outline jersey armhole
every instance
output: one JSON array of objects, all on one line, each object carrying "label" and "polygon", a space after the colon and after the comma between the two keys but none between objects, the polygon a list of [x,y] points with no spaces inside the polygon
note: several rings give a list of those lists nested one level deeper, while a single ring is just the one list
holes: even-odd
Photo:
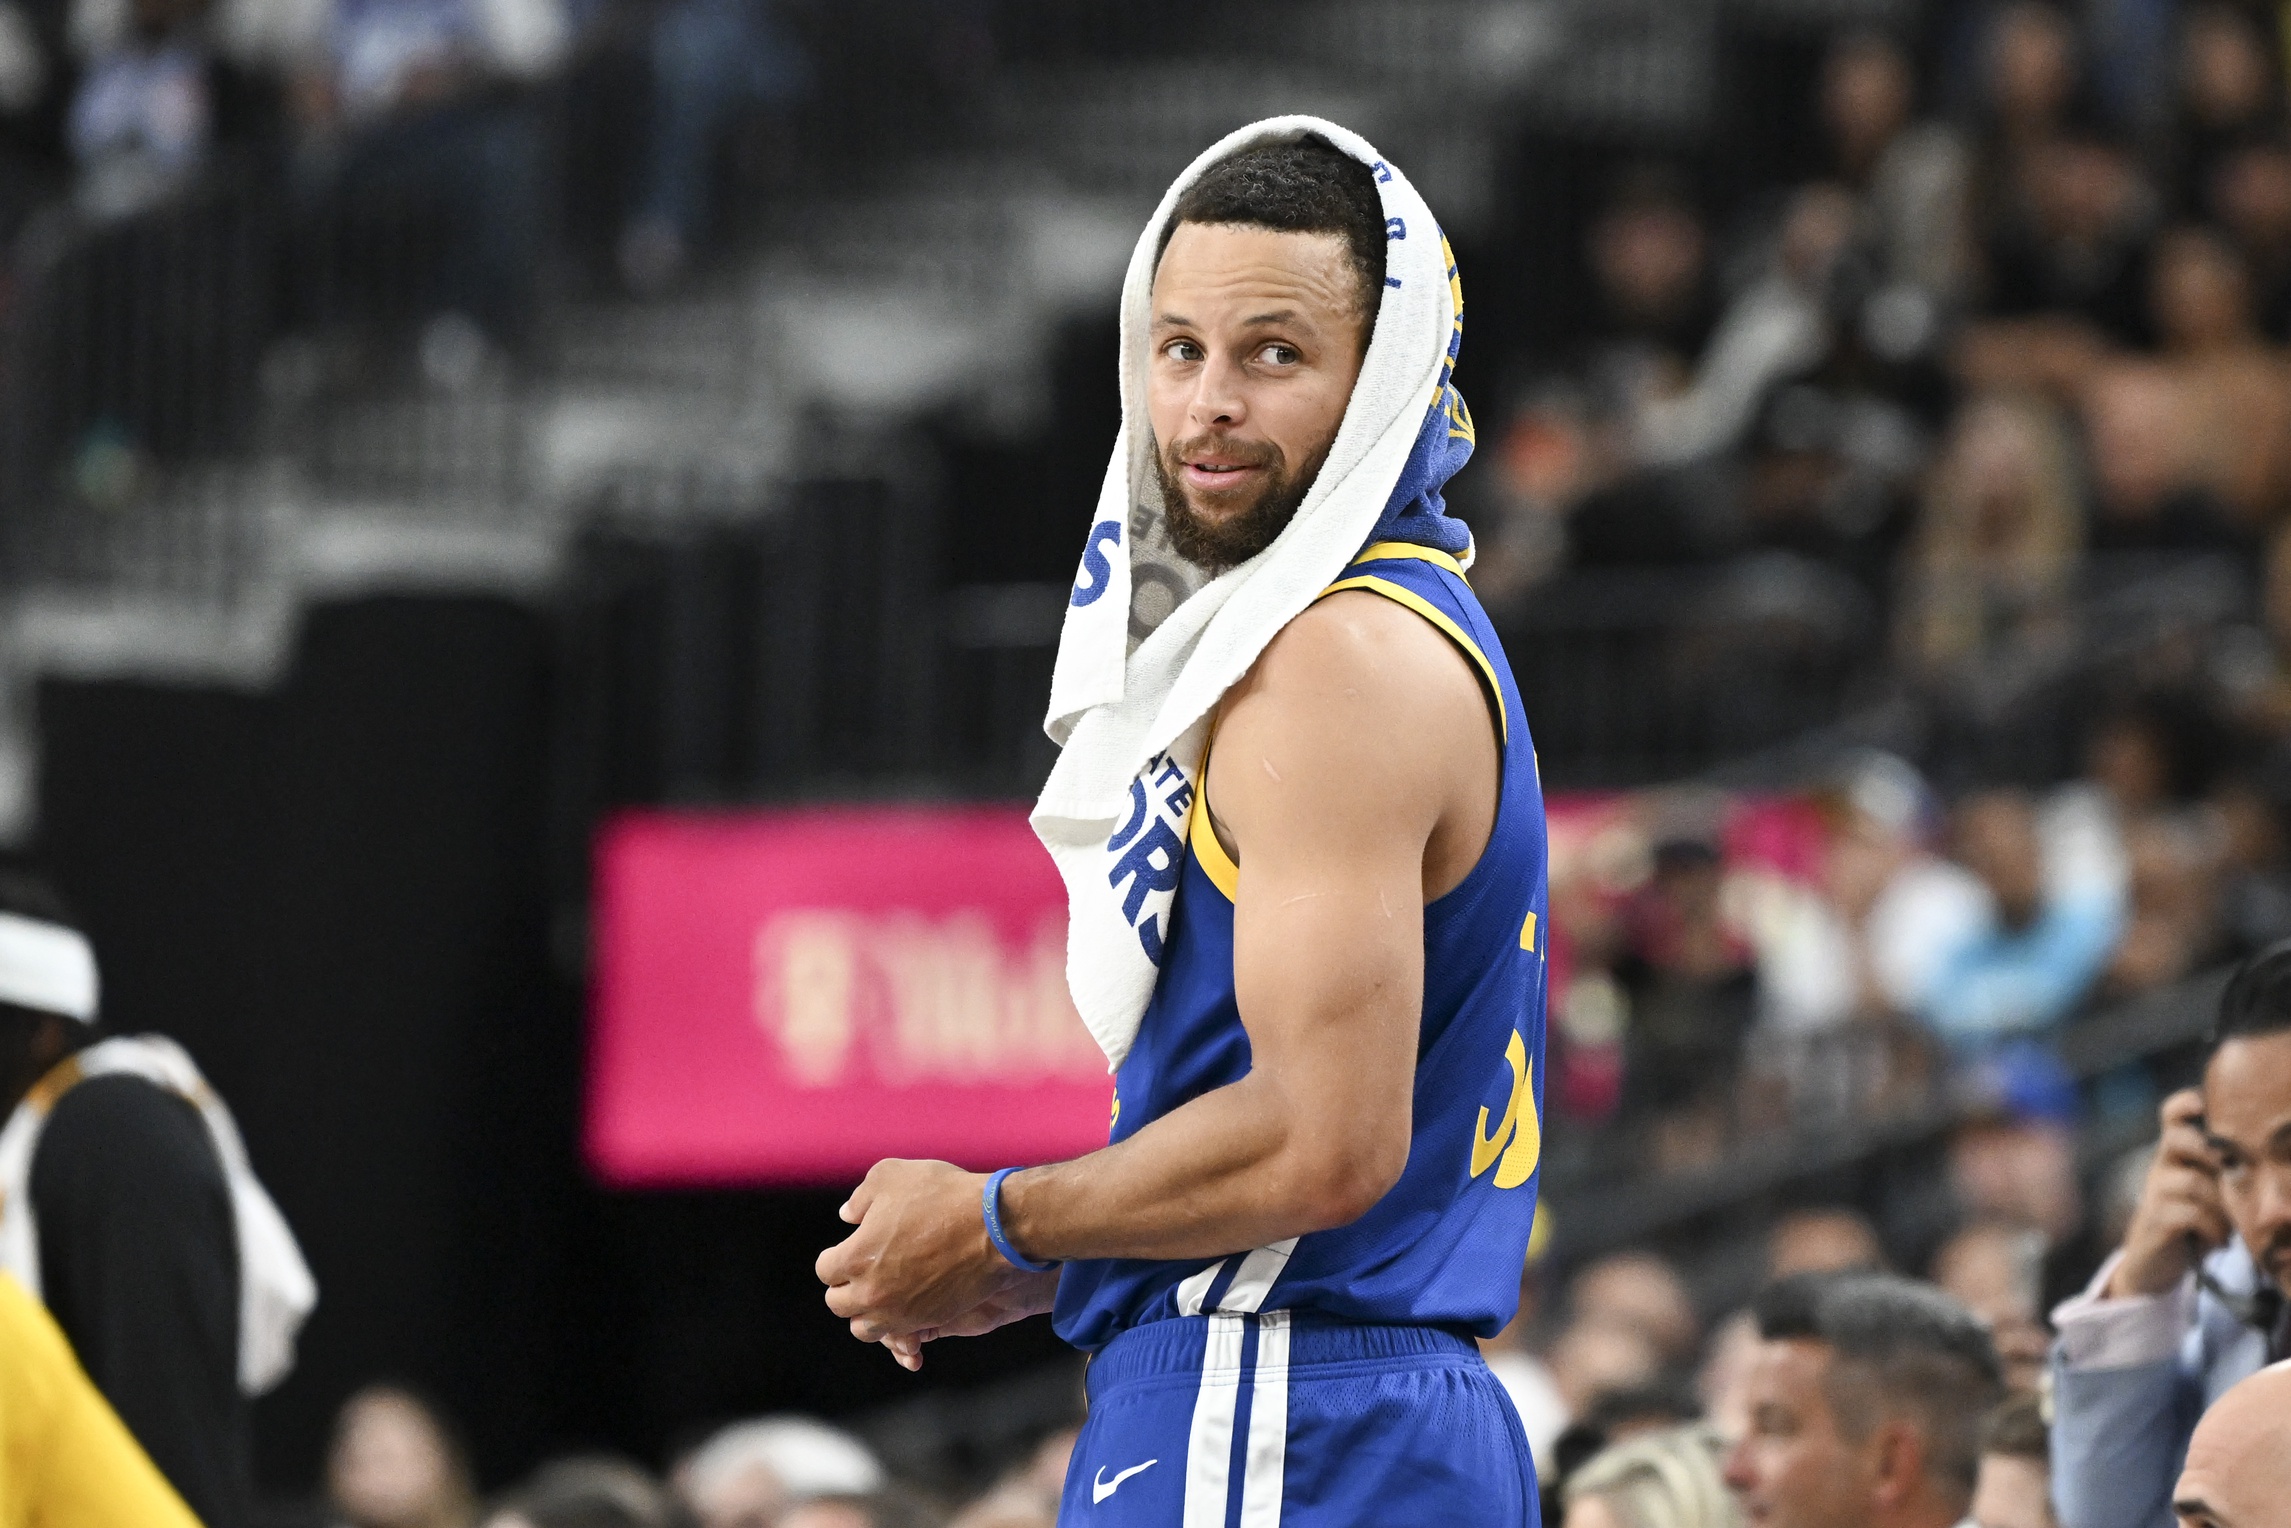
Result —
[{"label": "jersey armhole", "polygon": [[1501,686],[1491,661],[1477,643],[1453,618],[1422,596],[1400,584],[1368,573],[1341,579],[1324,589],[1314,602],[1340,592],[1357,589],[1381,595],[1413,611],[1439,630],[1470,660],[1483,689],[1483,695],[1498,731],[1499,755],[1508,751],[1508,715]]},{"label": "jersey armhole", "polygon": [[[1502,690],[1491,662],[1476,642],[1445,612],[1409,588],[1373,575],[1359,575],[1330,584],[1314,601],[1354,588],[1376,593],[1414,611],[1441,632],[1471,661],[1498,732],[1500,774],[1503,756],[1508,750],[1508,720]],[[1214,729],[1201,761],[1201,776],[1191,808],[1187,837],[1191,850],[1205,874],[1230,903],[1238,900],[1238,865],[1217,837],[1208,802],[1210,760],[1214,751]],[[1386,558],[1401,554],[1393,552],[1375,553]]]}]

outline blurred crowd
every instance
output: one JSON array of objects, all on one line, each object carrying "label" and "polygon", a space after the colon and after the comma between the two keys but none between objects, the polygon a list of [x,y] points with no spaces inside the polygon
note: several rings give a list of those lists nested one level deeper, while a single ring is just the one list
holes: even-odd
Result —
[{"label": "blurred crowd", "polygon": [[[1823,1204],[1789,1213],[1770,1228],[1755,1292],[1736,1308],[1712,1310],[1672,1263],[1647,1250],[1591,1261],[1555,1287],[1539,1254],[1530,1254],[1518,1319],[1482,1348],[1520,1412],[1544,1492],[1544,1521],[1556,1528],[1737,1528],[1747,1506],[1783,1522],[1848,1522],[1809,1509],[1803,1459],[1794,1478],[1757,1409],[1810,1404],[1820,1385],[1790,1390],[1773,1363],[1777,1340],[1805,1338],[1787,1324],[1840,1292],[1871,1300],[1886,1331],[1914,1351],[1924,1320],[1938,1333],[1935,1355],[1965,1360],[1945,1376],[1944,1396],[1881,1393],[1881,1410],[1914,1398],[1925,1437],[1911,1473],[1927,1472],[1945,1524],[1968,1518],[1988,1528],[2057,1528],[2048,1500],[2047,1329],[2043,1233],[1998,1214],[1970,1214],[1928,1257],[1921,1281],[1894,1272],[1886,1240],[1856,1208]],[[578,1455],[551,1462],[493,1501],[480,1500],[447,1419],[413,1392],[385,1384],[357,1393],[338,1415],[321,1508],[294,1521],[333,1528],[1051,1528],[1075,1428],[1052,1428],[982,1488],[950,1494],[898,1479],[856,1433],[788,1415],[738,1422],[704,1436],[655,1476],[623,1458]],[[1853,1358],[1849,1336],[1825,1338]]]},{"label": "blurred crowd", "polygon": [[[2053,781],[2089,762],[2096,786],[2142,791],[2130,810],[2268,793],[2283,758],[2291,552],[2280,533],[2291,498],[2291,145],[2278,8],[2229,0],[2135,7],[2002,0],[1926,7],[1914,31],[1840,31],[1807,70],[1779,70],[1764,117],[1807,126],[1808,143],[1784,131],[1768,165],[1619,153],[1592,180],[1581,247],[1565,252],[1587,301],[1541,304],[1525,354],[1498,358],[1505,392],[1482,396],[1493,449],[1474,490],[1484,560],[1474,579],[1494,607],[1528,605],[1560,569],[1690,567],[1744,586],[1743,623],[1857,656],[1882,646],[1885,685],[1918,714],[1914,753],[1950,794],[2000,779]],[[2102,710],[2163,713],[2170,767],[2142,783],[2111,767],[2090,724]],[[2178,862],[2246,853],[2186,834],[2148,834],[2131,858],[2167,879]],[[2124,954],[2132,966],[2162,958],[2143,938]]]},{"label": "blurred crowd", "polygon": [[[2073,1129],[2086,1101],[2057,1047],[2080,1020],[2291,937],[2291,870],[2282,800],[2265,772],[2198,771],[2206,729],[2161,701],[2134,701],[2093,723],[2085,774],[2053,788],[1977,784],[1949,799],[1897,754],[1857,750],[1805,792],[1755,796],[1688,790],[1558,801],[1552,812],[1553,1068],[1547,1105],[1558,1129],[1619,1170],[1689,1171],[1710,1166],[1744,1140],[1791,1128],[1819,1129],[1980,1098]],[[2116,1105],[2144,1112],[2154,1099],[2137,1077],[2115,1075]]]},{"label": "blurred crowd", "polygon": [[1854,30],[1831,39],[1803,102],[1775,108],[1816,125],[1822,171],[1803,183],[1746,186],[1681,161],[1626,161],[1609,176],[1581,255],[1596,298],[1525,369],[1501,444],[1507,582],[1524,583],[1559,558],[1585,564],[1697,561],[1757,549],[1796,551],[1874,582],[1893,607],[1897,655],[1915,674],[1992,702],[2054,657],[2082,559],[2093,552],[2214,550],[2258,564],[2286,505],[2284,343],[2291,332],[2291,165],[2278,17],[2273,7],[2216,0],[2150,9],[2165,34],[2129,49],[2107,35],[2111,7],[2007,1],[1934,7],[1921,36]]},{"label": "blurred crowd", "polygon": [[326,1470],[324,1504],[304,1521],[332,1528],[1051,1528],[1076,1429],[1052,1430],[987,1489],[959,1502],[895,1478],[858,1436],[808,1417],[776,1416],[737,1422],[707,1435],[676,1457],[662,1477],[614,1455],[572,1456],[545,1463],[527,1480],[492,1500],[481,1499],[449,1422],[425,1399],[397,1386],[377,1385],[352,1396],[339,1413]]},{"label": "blurred crowd", "polygon": [[[1544,304],[1526,353],[1481,361],[1488,440],[1471,507],[1482,550],[1474,585],[1533,642],[1535,602],[1560,579],[1672,567],[1739,617],[1694,638],[1708,648],[1740,643],[1771,674],[1818,647],[1869,673],[1860,742],[1787,799],[1669,791],[1602,804],[1553,823],[1553,1114],[1619,1169],[1703,1167],[1760,1130],[1915,1108],[1965,1081],[2072,1102],[2051,1051],[2076,1020],[2291,935],[2291,456],[2291,132],[2280,8],[2221,0],[2143,7],[2001,0],[1924,7],[1905,30],[1842,29],[1773,77],[1777,149],[1768,163],[1618,151],[1598,163],[1574,264],[1589,301]],[[1712,684],[1747,707],[1758,684],[1705,651]],[[1480,259],[1480,284],[1502,279],[1500,249]]]},{"label": "blurred crowd", "polygon": [[[552,236],[568,221],[560,159],[578,150],[583,205],[597,204],[604,263],[628,290],[653,294],[678,281],[717,224],[718,163],[741,132],[807,87],[806,55],[761,0],[0,0],[0,242],[33,267],[79,237],[227,187],[253,188],[280,227],[272,318],[333,326],[381,317],[417,320],[425,368],[448,380],[526,344]],[[575,125],[607,146],[572,142]]]}]

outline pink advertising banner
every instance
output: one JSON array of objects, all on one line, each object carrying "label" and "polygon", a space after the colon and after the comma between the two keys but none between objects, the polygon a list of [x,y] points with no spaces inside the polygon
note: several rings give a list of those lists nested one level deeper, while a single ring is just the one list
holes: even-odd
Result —
[{"label": "pink advertising banner", "polygon": [[604,1181],[621,1186],[850,1182],[883,1156],[939,1157],[977,1168],[1064,1159],[1105,1143],[1112,1085],[1102,1056],[1074,1011],[1063,979],[1064,888],[1018,807],[913,808],[625,814],[597,842],[594,982],[586,1125],[588,1159]]}]

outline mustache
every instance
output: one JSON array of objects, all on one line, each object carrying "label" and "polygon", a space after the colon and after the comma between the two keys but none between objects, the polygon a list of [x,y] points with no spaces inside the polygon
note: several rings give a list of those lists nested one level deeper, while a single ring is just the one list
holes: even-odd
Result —
[{"label": "mustache", "polygon": [[1170,473],[1175,474],[1191,456],[1215,455],[1230,464],[1255,467],[1278,467],[1284,458],[1280,449],[1269,441],[1254,441],[1212,434],[1202,434],[1174,442],[1163,448],[1163,458]]}]

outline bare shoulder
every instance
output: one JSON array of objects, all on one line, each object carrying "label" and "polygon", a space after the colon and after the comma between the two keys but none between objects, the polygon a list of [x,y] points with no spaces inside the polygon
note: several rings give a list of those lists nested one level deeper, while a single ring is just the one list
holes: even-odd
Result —
[{"label": "bare shoulder", "polygon": [[1363,801],[1417,794],[1428,808],[1440,800],[1454,763],[1491,724],[1480,679],[1454,643],[1415,612],[1370,591],[1343,591],[1315,603],[1283,629],[1229,694],[1222,710],[1213,765],[1220,810],[1247,811],[1250,798],[1282,782],[1303,790],[1326,788]]},{"label": "bare shoulder", "polygon": [[1486,715],[1481,682],[1454,643],[1420,615],[1392,600],[1365,590],[1347,590],[1320,600],[1298,616],[1273,639],[1237,691],[1237,696],[1257,692],[1280,708],[1344,712],[1373,707],[1377,714],[1419,719],[1456,709],[1467,722]]}]

